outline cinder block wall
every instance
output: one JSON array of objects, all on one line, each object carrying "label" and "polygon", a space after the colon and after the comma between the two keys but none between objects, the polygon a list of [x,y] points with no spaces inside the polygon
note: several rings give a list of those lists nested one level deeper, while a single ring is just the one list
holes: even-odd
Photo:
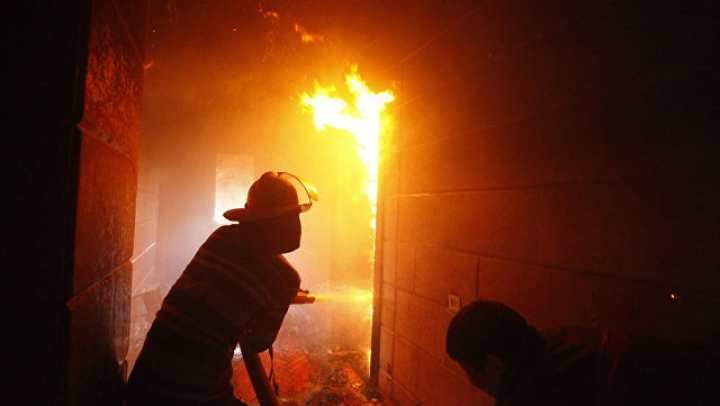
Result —
[{"label": "cinder block wall", "polygon": [[381,389],[400,406],[486,405],[493,399],[470,387],[462,371],[444,353],[444,334],[453,312],[448,309],[448,294],[460,295],[463,305],[477,298],[499,300],[513,307],[541,329],[566,325],[611,326],[710,344],[720,342],[720,158],[718,99],[719,79],[717,7],[707,2],[432,2],[418,2],[374,48],[380,53],[399,55],[391,70],[402,83],[394,112],[400,123],[382,162],[378,273],[380,292],[378,377]]}]

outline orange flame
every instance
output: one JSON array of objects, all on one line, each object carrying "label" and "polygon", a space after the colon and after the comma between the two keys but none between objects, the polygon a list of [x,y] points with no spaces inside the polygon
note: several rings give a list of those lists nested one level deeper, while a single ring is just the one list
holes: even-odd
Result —
[{"label": "orange flame", "polygon": [[[316,128],[321,131],[329,127],[348,131],[353,134],[356,143],[355,150],[366,168],[366,180],[363,192],[367,195],[373,216],[370,225],[374,234],[376,218],[379,152],[380,136],[383,130],[382,113],[388,104],[394,100],[394,94],[388,91],[378,93],[372,92],[357,72],[357,66],[353,66],[351,74],[345,74],[345,84],[353,100],[347,101],[331,95],[337,90],[334,86],[323,87],[315,82],[315,91],[312,96],[306,93],[301,94],[301,105],[312,111]],[[316,295],[317,301],[343,301],[346,306],[353,304],[359,305],[365,315],[365,322],[370,326],[373,310],[373,290],[354,288],[346,288],[338,292],[324,292]],[[374,243],[369,250],[370,262],[374,261],[375,250]],[[369,348],[365,350],[369,366],[371,353]]]},{"label": "orange flame", "polygon": [[356,141],[356,151],[367,169],[367,179],[364,191],[369,199],[373,216],[371,227],[375,228],[375,219],[377,200],[377,193],[379,150],[379,140],[382,129],[381,113],[385,110],[387,104],[394,100],[394,94],[389,91],[378,93],[372,92],[357,72],[357,66],[353,65],[351,73],[345,75],[345,84],[353,98],[350,102],[330,95],[337,90],[334,86],[323,87],[315,83],[315,94],[311,96],[306,93],[301,95],[301,104],[307,108],[311,108],[314,114],[314,124],[318,130],[323,130],[329,127],[346,130],[352,133]]},{"label": "orange flame", "polygon": [[295,23],[294,26],[295,31],[301,35],[301,42],[304,43],[322,42],[325,37],[321,34],[313,34],[309,33],[306,29],[299,25],[300,24]]}]

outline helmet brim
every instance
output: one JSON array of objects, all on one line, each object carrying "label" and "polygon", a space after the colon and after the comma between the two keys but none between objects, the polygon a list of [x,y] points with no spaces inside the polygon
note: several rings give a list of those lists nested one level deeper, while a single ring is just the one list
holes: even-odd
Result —
[{"label": "helmet brim", "polygon": [[252,208],[238,208],[229,210],[223,213],[223,215],[227,220],[242,222],[249,222],[262,220],[280,216],[297,209],[302,211],[302,206],[295,204],[291,205],[262,207]]}]

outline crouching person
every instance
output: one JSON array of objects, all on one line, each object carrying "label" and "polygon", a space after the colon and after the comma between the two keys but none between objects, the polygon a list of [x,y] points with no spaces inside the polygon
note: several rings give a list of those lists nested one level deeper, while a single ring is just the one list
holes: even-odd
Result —
[{"label": "crouching person", "polygon": [[245,207],[227,211],[223,216],[239,223],[220,227],[210,235],[166,296],[149,331],[126,387],[126,405],[131,406],[171,405],[176,406],[236,406],[245,404],[234,397],[231,384],[233,352],[240,339],[246,347],[258,352],[268,349],[274,341],[291,301],[298,292],[301,277],[282,255],[299,248],[301,233],[300,213],[308,209],[317,197],[313,188],[309,191],[299,179],[287,173],[266,172],[250,188]]},{"label": "crouching person", "polygon": [[446,350],[450,357],[458,362],[474,385],[497,399],[496,406],[601,406],[720,405],[720,386],[716,383],[720,373],[720,363],[717,358],[690,344],[666,341],[651,337],[628,334],[618,330],[600,330],[570,327],[551,331],[539,332],[514,310],[498,302],[476,301],[465,307],[453,318],[447,331]]}]

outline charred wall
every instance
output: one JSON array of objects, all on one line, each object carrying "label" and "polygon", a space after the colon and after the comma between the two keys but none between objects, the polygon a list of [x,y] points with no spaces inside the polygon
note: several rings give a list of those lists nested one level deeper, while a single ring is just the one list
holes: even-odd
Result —
[{"label": "charred wall", "polygon": [[471,388],[462,372],[444,353],[444,333],[453,314],[448,308],[448,293],[460,295],[463,305],[477,298],[498,300],[512,306],[541,329],[566,325],[611,326],[716,345],[720,336],[719,219],[720,178],[717,101],[719,76],[717,7],[706,2],[429,2],[399,12],[389,32],[363,55],[385,61],[401,84],[398,107],[399,128],[383,164],[381,231],[379,342],[379,384],[400,406],[490,404],[490,398]]}]

